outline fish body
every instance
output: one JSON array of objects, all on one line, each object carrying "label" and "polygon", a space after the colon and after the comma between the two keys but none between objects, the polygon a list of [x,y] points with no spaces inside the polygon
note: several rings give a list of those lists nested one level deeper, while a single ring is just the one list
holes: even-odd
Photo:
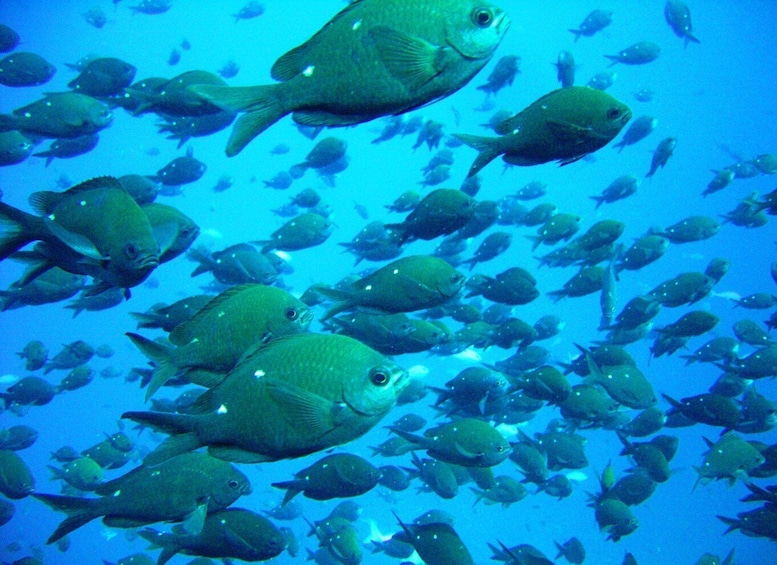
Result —
[{"label": "fish body", "polygon": [[147,457],[146,465],[207,444],[213,455],[232,461],[255,462],[297,457],[350,441],[366,433],[394,406],[399,393],[407,383],[406,373],[383,356],[359,342],[345,336],[303,333],[278,339],[258,348],[238,365],[223,382],[202,395],[189,416],[150,412],[128,412],[124,417],[169,433],[171,437]]},{"label": "fish body", "polygon": [[278,84],[237,88],[193,87],[193,92],[225,108],[247,112],[239,118],[227,147],[228,156],[236,155],[255,137],[285,115],[292,113],[295,122],[307,126],[344,126],[365,122],[381,116],[400,114],[446,96],[462,87],[487,64],[511,23],[509,17],[496,6],[472,0],[380,0],[363,0],[347,6],[306,42],[280,57],[272,67],[271,74]]},{"label": "fish body", "polygon": [[464,284],[465,277],[444,260],[431,256],[416,255],[401,258],[356,281],[347,290],[319,289],[324,293],[340,300],[322,318],[322,322],[344,310],[367,307],[389,313],[410,312],[443,304],[458,293]]},{"label": "fish body", "polygon": [[609,11],[596,9],[589,13],[578,27],[577,29],[569,29],[569,31],[575,35],[575,43],[581,36],[590,37],[605,28],[611,24],[613,12]]},{"label": "fish body", "polygon": [[26,52],[14,52],[0,60],[0,84],[11,87],[25,87],[42,85],[48,82],[56,72],[56,68],[44,58],[34,53]]},{"label": "fish body", "polygon": [[456,134],[457,138],[480,152],[468,173],[468,177],[473,176],[492,160],[501,155],[509,165],[530,166],[558,160],[562,165],[574,162],[606,145],[616,136],[631,118],[631,110],[624,104],[602,91],[586,87],[571,86],[548,93],[517,114],[498,125],[496,130],[500,137],[492,138]]},{"label": "fish body", "polygon": [[700,43],[700,41],[694,36],[690,10],[686,4],[680,0],[668,0],[665,5],[664,10],[665,19],[675,35],[683,39],[686,48],[689,42]]},{"label": "fish body", "polygon": [[639,65],[648,63],[654,60],[660,55],[661,49],[656,43],[648,41],[641,41],[622,50],[615,55],[606,55],[604,56],[614,62],[610,66],[620,63],[628,65]]},{"label": "fish body", "polygon": [[68,513],[69,517],[64,520],[50,537],[47,543],[52,543],[97,517],[103,516],[104,524],[121,527],[134,527],[159,521],[180,521],[188,518],[186,526],[197,532],[202,529],[202,521],[206,513],[223,509],[237,500],[240,496],[251,492],[250,484],[246,476],[230,464],[201,453],[187,453],[167,461],[154,468],[141,466],[118,478],[100,485],[95,491],[99,498],[86,498],[37,493],[35,497],[55,509]]},{"label": "fish body", "polygon": [[105,105],[96,99],[83,94],[73,92],[49,93],[42,99],[13,111],[11,115],[0,114],[0,131],[16,130],[51,138],[74,138],[96,133],[111,124],[113,112]]}]

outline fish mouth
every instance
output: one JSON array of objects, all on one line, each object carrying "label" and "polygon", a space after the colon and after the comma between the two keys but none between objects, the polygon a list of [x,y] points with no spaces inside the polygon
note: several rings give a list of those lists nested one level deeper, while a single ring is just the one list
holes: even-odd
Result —
[{"label": "fish mouth", "polygon": [[299,319],[299,324],[304,327],[308,325],[313,321],[314,317],[314,313],[310,308],[302,313]]},{"label": "fish mouth", "polygon": [[149,255],[137,261],[137,269],[142,270],[155,269],[159,264],[159,260],[158,256],[154,255]]}]

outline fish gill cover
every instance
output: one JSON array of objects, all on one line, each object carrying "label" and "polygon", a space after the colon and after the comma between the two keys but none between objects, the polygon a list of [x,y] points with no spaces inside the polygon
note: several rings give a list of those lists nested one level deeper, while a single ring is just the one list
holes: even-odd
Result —
[{"label": "fish gill cover", "polygon": [[182,563],[195,556],[286,563],[485,563],[493,559],[521,563],[773,563],[777,536],[775,404],[777,294],[774,99],[776,45],[770,32],[777,10],[772,2],[531,2],[440,0],[283,1],[109,0],[29,2],[10,0],[0,5],[0,408],[0,561],[53,563]]}]

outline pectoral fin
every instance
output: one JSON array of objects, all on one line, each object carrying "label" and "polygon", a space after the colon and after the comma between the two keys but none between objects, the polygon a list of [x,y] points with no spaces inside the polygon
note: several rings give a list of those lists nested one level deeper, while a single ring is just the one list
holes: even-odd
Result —
[{"label": "pectoral fin", "polygon": [[196,509],[184,517],[183,526],[184,530],[190,535],[196,536],[201,532],[203,527],[208,508],[208,502],[207,499],[205,501],[198,505]]},{"label": "pectoral fin", "polygon": [[334,429],[335,421],[336,405],[331,401],[300,388],[286,383],[267,381],[266,385],[269,396],[275,403],[282,407],[285,414],[300,428],[306,430],[315,437],[321,437]]},{"label": "pectoral fin", "polygon": [[109,258],[101,254],[90,240],[82,235],[68,230],[56,222],[44,216],[44,223],[50,233],[67,246],[77,253],[84,256],[97,261],[103,261]]},{"label": "pectoral fin", "polygon": [[570,122],[558,120],[547,120],[546,124],[555,138],[560,141],[565,142],[571,142],[580,141],[591,132],[591,128],[585,128],[577,125]]},{"label": "pectoral fin", "polygon": [[374,41],[382,61],[391,74],[401,82],[411,92],[420,89],[442,72],[446,49],[431,44],[421,39],[385,26],[376,26],[371,28],[369,34]]}]

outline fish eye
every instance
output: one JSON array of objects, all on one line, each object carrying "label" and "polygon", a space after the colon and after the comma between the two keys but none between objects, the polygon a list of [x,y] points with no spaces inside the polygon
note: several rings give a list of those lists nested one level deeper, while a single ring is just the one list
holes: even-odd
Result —
[{"label": "fish eye", "polygon": [[289,321],[293,321],[297,319],[299,315],[297,309],[293,308],[288,308],[285,312],[285,316]]},{"label": "fish eye", "polygon": [[499,453],[501,453],[505,451],[505,447],[503,445],[499,444],[496,447],[496,451]]},{"label": "fish eye", "polygon": [[483,28],[488,27],[492,23],[493,19],[493,14],[491,10],[487,8],[478,8],[473,12],[472,17],[472,21],[478,26]]},{"label": "fish eye", "polygon": [[607,110],[607,118],[610,119],[614,119],[618,118],[621,114],[621,110],[615,107],[613,107]]},{"label": "fish eye", "polygon": [[239,482],[235,479],[233,479],[229,481],[228,486],[233,489],[237,489],[239,486]]},{"label": "fish eye", "polygon": [[385,370],[381,369],[375,369],[370,375],[370,379],[372,383],[378,386],[383,386],[387,384],[390,380],[390,376]]},{"label": "fish eye", "polygon": [[125,245],[124,250],[125,255],[130,259],[135,259],[137,256],[137,250],[136,248],[133,244],[129,243]]}]

